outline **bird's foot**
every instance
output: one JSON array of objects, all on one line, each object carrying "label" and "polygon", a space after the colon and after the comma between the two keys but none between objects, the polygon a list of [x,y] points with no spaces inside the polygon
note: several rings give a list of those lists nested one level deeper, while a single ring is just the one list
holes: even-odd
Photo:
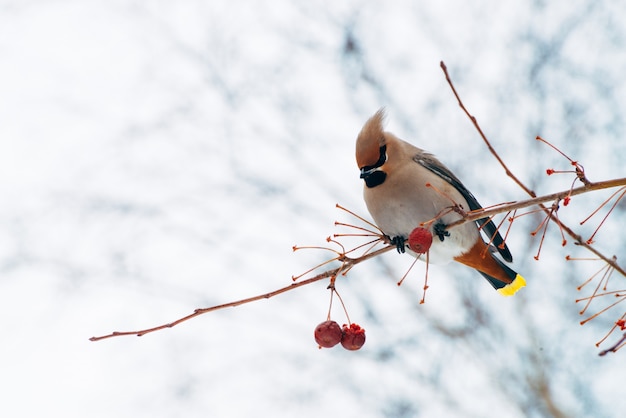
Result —
[{"label": "bird's foot", "polygon": [[390,243],[394,245],[395,245],[397,250],[399,254],[405,253],[405,246],[406,238],[402,236],[396,236],[392,238],[390,238]]},{"label": "bird's foot", "polygon": [[450,235],[449,231],[446,230],[447,225],[444,224],[440,222],[436,224],[435,224],[433,228],[434,233],[439,237],[440,241],[444,241],[444,237],[449,237]]}]

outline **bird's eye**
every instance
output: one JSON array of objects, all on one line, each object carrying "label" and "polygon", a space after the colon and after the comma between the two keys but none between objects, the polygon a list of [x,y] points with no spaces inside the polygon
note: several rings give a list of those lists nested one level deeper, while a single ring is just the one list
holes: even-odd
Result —
[{"label": "bird's eye", "polygon": [[379,159],[375,165],[377,168],[382,166],[386,161],[387,157],[386,150],[386,145],[384,145],[380,147],[380,154]]}]

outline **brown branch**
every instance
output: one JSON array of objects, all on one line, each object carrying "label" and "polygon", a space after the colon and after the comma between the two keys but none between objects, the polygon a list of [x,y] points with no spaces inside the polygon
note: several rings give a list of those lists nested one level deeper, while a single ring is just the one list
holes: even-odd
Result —
[{"label": "brown branch", "polygon": [[101,336],[95,336],[88,339],[92,342],[114,337],[134,335],[141,336],[157,331],[173,327],[181,323],[203,314],[231,307],[235,307],[263,299],[267,299],[303,286],[311,284],[326,278],[335,277],[345,271],[360,263],[396,248],[394,245],[388,245],[375,251],[363,255],[357,258],[352,258],[344,256],[339,258],[338,261],[343,262],[341,266],[335,269],[326,271],[311,278],[296,282],[282,288],[266,293],[231,302],[204,308],[195,309],[193,313],[180,318],[172,322],[145,329],[133,331],[115,331],[109,334]]},{"label": "brown branch", "polygon": [[599,356],[603,356],[610,352],[615,352],[623,346],[626,345],[626,333],[624,333],[619,341],[618,341],[612,346],[604,350],[599,353]]},{"label": "brown branch", "polygon": [[460,225],[467,222],[470,222],[508,212],[518,209],[525,208],[544,203],[557,201],[561,200],[567,196],[573,196],[583,194],[587,192],[617,187],[626,186],[626,178],[625,178],[590,183],[589,185],[541,196],[531,198],[526,200],[499,205],[496,208],[473,211],[468,214],[460,220],[449,224],[448,228]]},{"label": "brown branch", "polygon": [[[567,233],[576,240],[577,244],[585,247],[601,258],[626,277],[626,272],[616,263],[615,258],[607,258],[588,244],[578,235],[560,221],[543,203],[552,202],[558,202],[563,199],[591,191],[626,185],[626,178],[591,183],[584,178],[579,178],[586,185],[582,187],[539,197],[519,180],[508,168],[487,139],[474,116],[469,113],[460,98],[448,74],[445,64],[441,61],[441,67],[452,90],[460,106],[472,122],[491,152],[511,178],[533,198],[527,200],[505,204],[492,209],[475,211],[464,214],[463,218],[447,226],[448,228],[522,208],[538,205]],[[359,257],[353,258],[346,256],[346,252],[339,253],[338,257],[330,261],[336,260],[342,263],[340,267],[320,273],[314,277],[297,282],[270,292],[235,301],[209,307],[196,309],[191,313],[172,322],[150,328],[134,331],[115,331],[107,335],[90,337],[91,342],[114,337],[131,335],[142,336],[157,331],[172,327],[203,314],[231,307],[235,307],[263,299],[267,299],[303,286],[311,284],[327,278],[331,278],[329,287],[333,287],[334,281],[338,275],[345,275],[355,265],[394,249],[396,245],[390,245],[389,239],[380,234],[378,239],[386,245],[382,248],[371,252],[367,251]],[[622,341],[601,354],[611,351],[615,351]],[[370,222],[348,211],[358,218],[374,227]],[[339,244],[343,248],[341,244],[329,238],[329,240]],[[376,239],[371,244],[376,245]]]},{"label": "brown branch", "polygon": [[492,154],[498,161],[504,169],[506,174],[510,177],[523,189],[532,197],[536,197],[536,194],[522,183],[509,169],[491,145],[478,123],[476,117],[470,114],[460,98],[449,75],[445,63],[441,60],[440,65],[444,73],[446,79],[459,105],[463,111],[471,121],[485,143]]},{"label": "brown branch", "polygon": [[193,313],[178,319],[172,322],[154,327],[135,331],[115,331],[107,335],[90,337],[89,341],[97,341],[108,338],[120,336],[135,335],[140,336],[167,328],[171,328],[181,323],[198,316],[206,313],[231,307],[234,307],[263,299],[268,299],[272,297],[297,288],[306,285],[310,284],[329,277],[334,273],[338,272],[342,268],[339,268],[322,273],[312,278],[289,285],[271,292],[227,303],[206,308],[201,308],[195,309]]},{"label": "brown branch", "polygon": [[543,203],[559,201],[568,196],[572,196],[581,194],[592,191],[616,187],[620,187],[626,185],[626,178],[617,179],[590,183],[588,185],[573,189],[532,198],[527,200],[505,204],[491,209],[473,211],[467,214],[461,219],[447,225],[447,229],[461,225],[465,223],[474,221],[519,209],[537,205],[541,207],[559,227],[573,239],[577,245],[584,247],[611,266],[623,276],[626,277],[626,270],[618,264],[615,258],[606,256],[590,244],[573,230],[557,218],[554,214],[550,212],[550,208],[544,206]]},{"label": "brown branch", "polygon": [[[342,256],[336,259],[342,263],[340,267],[321,273],[312,278],[302,280],[271,292],[266,293],[235,301],[210,307],[195,309],[193,313],[180,318],[172,322],[145,329],[133,331],[116,331],[106,335],[90,337],[91,342],[114,337],[132,335],[140,336],[167,328],[171,328],[181,323],[203,314],[227,308],[234,307],[263,299],[268,299],[286,292],[321,280],[326,278],[335,277],[360,263],[394,249],[394,245],[388,245],[375,251],[367,253],[357,258]],[[505,204],[492,209],[475,211],[465,214],[463,218],[448,225],[448,229],[470,222],[508,212],[513,210],[562,199],[567,195],[572,196],[596,190],[626,185],[626,178],[593,183],[576,189],[559,192],[522,201]],[[582,238],[562,223],[561,227],[581,245],[589,247]],[[618,265],[614,259],[604,260],[621,273],[626,276],[626,272]],[[603,259],[602,255],[591,246],[590,250]],[[389,244],[385,238],[381,238],[382,243]]]},{"label": "brown branch", "polygon": [[[476,118],[467,110],[456,90],[447,70],[445,63],[441,60],[440,65],[444,73],[446,79],[461,108],[471,121],[492,154],[497,160],[503,168],[508,176],[512,178],[516,184],[529,194],[533,199],[526,201],[515,203],[510,206],[506,205],[479,213],[475,219],[468,216],[458,223],[458,224],[472,220],[480,219],[486,216],[490,216],[512,210],[537,204],[551,220],[555,223],[572,238],[576,241],[576,244],[585,248],[597,256],[610,265],[623,276],[626,277],[626,270],[619,265],[613,257],[608,257],[589,244],[578,234],[558,219],[551,209],[543,205],[544,202],[561,200],[567,196],[571,196],[584,193],[588,191],[621,186],[626,185],[626,178],[618,179],[595,183],[589,182],[586,178],[582,179],[585,186],[565,192],[561,192],[537,198],[536,194],[512,173],[488,140],[479,125]],[[534,200],[536,197],[537,201],[532,203],[527,203]],[[455,225],[451,224],[448,227]]]},{"label": "brown branch", "polygon": [[[559,226],[561,231],[566,233],[575,240],[576,244],[581,246],[593,253],[626,278],[626,270],[617,264],[616,257],[607,257],[576,233],[559,219],[555,210],[542,204],[551,201],[557,203],[564,199],[566,204],[571,196],[593,190],[597,190],[605,188],[624,186],[626,183],[626,179],[617,179],[604,182],[592,183],[586,178],[583,167],[577,162],[572,160],[559,150],[539,137],[536,138],[543,141],[558,151],[574,165],[577,179],[586,185],[580,188],[537,198],[535,192],[529,188],[511,172],[487,139],[474,116],[470,114],[460,98],[452,82],[444,62],[440,61],[440,65],[448,83],[461,108],[471,121],[492,154],[504,169],[507,175],[513,179],[515,183],[533,198],[523,202],[517,202],[510,205],[504,205],[492,210],[479,211],[475,214],[469,215],[454,224],[447,225],[448,227],[494,215],[499,213],[506,212],[535,204],[539,206],[547,216],[551,220]],[[609,352],[614,352],[626,344],[626,333],[616,344],[600,353],[601,357]]]},{"label": "brown branch", "polygon": [[[375,251],[367,253],[357,258],[343,256],[336,259],[342,263],[341,267],[323,272],[314,277],[297,282],[274,291],[227,303],[206,308],[198,308],[192,313],[169,323],[150,328],[133,331],[116,331],[106,335],[90,338],[91,342],[119,336],[133,335],[140,336],[167,328],[171,328],[181,323],[203,314],[227,308],[234,307],[263,299],[267,299],[297,288],[331,277],[335,277],[343,272],[346,272],[355,265],[394,249],[394,245],[387,245]],[[559,192],[522,201],[505,204],[492,209],[475,211],[468,213],[461,219],[448,225],[448,229],[470,222],[508,212],[513,210],[562,199],[567,195],[572,196],[596,190],[626,185],[626,178],[597,182],[576,189]],[[565,225],[560,226],[581,245],[589,248],[592,252],[605,261],[626,277],[626,272],[616,263],[615,259],[606,260],[602,254],[587,244],[584,240]],[[389,244],[385,239],[381,238],[384,243]]]}]

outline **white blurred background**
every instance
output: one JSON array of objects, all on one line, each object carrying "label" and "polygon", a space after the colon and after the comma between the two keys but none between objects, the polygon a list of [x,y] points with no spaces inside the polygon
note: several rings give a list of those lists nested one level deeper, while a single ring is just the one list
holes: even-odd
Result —
[{"label": "white blurred background", "polygon": [[[74,417],[323,417],[617,417],[626,409],[624,393],[625,352],[598,358],[595,344],[623,312],[621,305],[581,328],[578,299],[592,289],[576,290],[602,263],[565,261],[565,255],[589,256],[570,243],[563,249],[557,227],[549,227],[539,261],[534,260],[540,241],[530,236],[542,217],[527,216],[516,221],[507,241],[529,286],[513,298],[502,298],[476,273],[460,265],[431,266],[426,305],[420,305],[424,265],[419,263],[401,287],[395,286],[412,259],[392,253],[356,267],[337,283],[352,319],[367,329],[367,342],[361,351],[319,350],[312,337],[314,327],[326,317],[329,294],[323,281],[271,299],[209,314],[156,334],[89,342],[91,336],[158,325],[204,307],[274,290],[330,255],[317,250],[292,252],[292,245],[324,245],[335,221],[354,221],[334,207],[337,202],[368,218],[353,153],[355,138],[366,119],[383,105],[388,109],[388,130],[436,155],[459,176],[484,206],[528,197],[505,175],[459,108],[438,65],[444,60],[462,97],[510,169],[539,194],[568,189],[572,175],[546,177],[545,168],[570,169],[568,161],[533,138],[540,135],[583,164],[592,182],[625,176],[626,3],[615,1],[576,0],[567,2],[442,1],[432,5],[406,1],[291,2],[287,1],[22,1],[0,0],[0,415],[10,417],[55,416]],[[596,237],[599,249],[623,262],[625,209],[622,202]],[[577,224],[611,194],[600,192],[574,198],[559,216],[588,237],[600,219],[580,228]],[[332,317],[346,322],[337,304]]]}]

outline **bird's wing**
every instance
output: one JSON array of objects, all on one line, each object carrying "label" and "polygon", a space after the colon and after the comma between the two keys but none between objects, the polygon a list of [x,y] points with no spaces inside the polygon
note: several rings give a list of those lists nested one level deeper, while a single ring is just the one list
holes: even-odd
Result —
[{"label": "bird's wing", "polygon": [[[456,176],[432,155],[427,153],[421,153],[414,156],[414,161],[435,174],[456,188],[466,200],[469,206],[470,211],[481,209],[482,207],[474,196],[461,182]],[[505,261],[512,262],[512,256],[496,226],[489,218],[483,218],[476,221],[477,225],[483,230]]]}]

